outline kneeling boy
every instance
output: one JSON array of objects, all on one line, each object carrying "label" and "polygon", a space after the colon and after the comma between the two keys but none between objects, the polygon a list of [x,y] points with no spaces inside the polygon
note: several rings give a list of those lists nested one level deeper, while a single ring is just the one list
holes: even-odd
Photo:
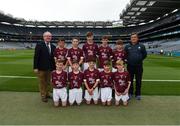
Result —
[{"label": "kneeling boy", "polygon": [[79,63],[76,61],[75,60],[72,64],[72,69],[73,71],[68,74],[68,80],[70,84],[69,85],[69,101],[70,105],[73,105],[75,101],[79,106],[81,104],[82,100],[82,94],[83,92],[81,87],[83,82],[83,73],[79,71]]},{"label": "kneeling boy", "polygon": [[115,84],[114,83],[115,93],[115,104],[118,105],[119,105],[120,100],[124,101],[123,102],[123,105],[126,106],[128,105],[128,100],[129,98],[128,93],[130,86],[131,82],[130,81],[130,77],[128,72],[126,70],[125,72],[124,63],[122,60],[119,60],[116,62],[117,72],[114,73],[113,79]]},{"label": "kneeling boy", "polygon": [[59,106],[59,100],[61,100],[62,104],[62,106],[66,106],[67,100],[67,88],[66,90],[67,84],[67,72],[63,71],[64,65],[64,61],[60,60],[56,60],[56,70],[54,70],[51,74],[51,80],[53,88],[53,96],[54,106],[57,107]]},{"label": "kneeling boy", "polygon": [[85,89],[86,87],[85,92],[85,97],[84,97],[86,101],[87,104],[90,104],[92,99],[93,99],[95,105],[96,103],[97,105],[99,96],[98,90],[99,76],[99,72],[96,68],[95,70],[95,60],[90,60],[88,63],[89,66],[87,70],[84,71],[84,77]]},{"label": "kneeling boy", "polygon": [[105,61],[104,64],[104,69],[101,73],[100,71],[100,89],[101,101],[103,105],[107,105],[106,104],[109,106],[110,104],[111,106],[112,94],[113,80],[112,82],[113,75],[110,69],[110,63],[109,61]]}]

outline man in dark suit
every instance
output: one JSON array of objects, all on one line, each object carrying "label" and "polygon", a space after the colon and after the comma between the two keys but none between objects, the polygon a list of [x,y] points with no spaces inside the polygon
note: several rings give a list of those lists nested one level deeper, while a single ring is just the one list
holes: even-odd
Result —
[{"label": "man in dark suit", "polygon": [[135,96],[137,100],[141,100],[141,87],[143,71],[143,61],[147,56],[147,54],[145,46],[143,44],[139,43],[139,38],[137,33],[133,33],[131,36],[131,43],[127,45],[126,44],[125,51],[125,52],[127,56],[127,69],[130,74],[131,80],[131,84],[129,92],[129,97],[131,98],[133,95],[134,90],[133,83],[134,75],[136,80],[136,84],[135,88],[136,86]]},{"label": "man in dark suit", "polygon": [[39,88],[41,95],[42,100],[43,102],[47,102],[48,101],[48,97],[50,97],[50,79],[51,71],[55,69],[54,53],[54,51],[56,47],[50,42],[52,38],[52,34],[49,32],[45,32],[43,35],[43,42],[37,43],[36,48],[35,46],[34,60],[34,64],[33,69],[34,67],[34,72],[36,73],[39,80]]}]

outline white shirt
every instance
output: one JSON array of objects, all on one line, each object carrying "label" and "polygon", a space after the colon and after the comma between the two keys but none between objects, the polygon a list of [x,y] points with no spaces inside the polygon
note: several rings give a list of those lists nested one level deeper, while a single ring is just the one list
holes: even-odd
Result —
[{"label": "white shirt", "polygon": [[50,50],[51,53],[51,47],[50,42],[45,42],[46,46],[48,46]]}]

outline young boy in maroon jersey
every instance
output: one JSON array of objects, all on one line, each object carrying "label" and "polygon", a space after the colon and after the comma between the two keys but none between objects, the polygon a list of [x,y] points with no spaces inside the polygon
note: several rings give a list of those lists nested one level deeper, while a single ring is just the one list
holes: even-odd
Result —
[{"label": "young boy in maroon jersey", "polygon": [[58,43],[58,45],[54,52],[54,56],[55,62],[58,58],[59,59],[64,61],[64,69],[66,69],[68,62],[66,58],[68,51],[67,47],[66,49],[65,46],[65,39],[61,38],[60,40],[59,38],[57,45]]},{"label": "young boy in maroon jersey", "polygon": [[109,42],[108,36],[103,36],[101,42],[102,40],[102,43],[99,48],[98,50],[98,54],[99,58],[98,56],[99,62],[99,71],[102,71],[103,70],[104,62],[106,61],[110,61],[110,60],[112,57],[112,49],[108,46],[108,42]]},{"label": "young boy in maroon jersey", "polygon": [[100,71],[100,87],[101,101],[103,105],[107,105],[105,104],[109,105],[107,106],[111,105],[112,95],[112,90],[113,84],[112,77],[113,79],[113,74],[110,69],[110,63],[109,61],[105,61],[104,64],[104,69],[101,73]]},{"label": "young boy in maroon jersey", "polygon": [[78,47],[79,43],[79,38],[76,37],[72,39],[72,48],[68,50],[68,54],[67,57],[70,67],[69,68],[69,72],[73,71],[72,70],[72,63],[73,61],[77,61],[79,65],[82,65],[84,57],[83,58],[83,53],[82,49],[81,49]]},{"label": "young boy in maroon jersey", "polygon": [[123,41],[119,39],[119,40],[116,41],[116,47],[114,51],[113,49],[113,53],[112,64],[113,65],[112,72],[116,72],[117,70],[116,65],[116,61],[121,60],[125,61],[124,60],[126,59],[125,52],[123,48]]},{"label": "young boy in maroon jersey", "polygon": [[53,88],[53,96],[54,106],[57,107],[59,106],[59,100],[61,100],[62,104],[62,106],[66,106],[67,102],[67,88],[66,90],[67,84],[67,72],[63,71],[64,63],[64,61],[62,60],[56,60],[56,70],[54,70],[51,74],[51,81]]},{"label": "young boy in maroon jersey", "polygon": [[83,82],[83,73],[79,71],[79,62],[75,61],[73,61],[72,66],[72,73],[71,71],[68,75],[69,87],[69,101],[70,105],[73,105],[75,101],[79,106],[81,104],[82,100],[82,94],[83,92],[81,87]]},{"label": "young boy in maroon jersey", "polygon": [[90,59],[95,58],[95,62],[96,60],[96,59],[98,51],[98,46],[94,43],[93,38],[93,33],[91,32],[87,32],[87,34],[86,36],[87,42],[83,45],[83,49],[82,47],[85,57],[84,56],[85,60],[84,65],[84,70],[88,69],[88,64],[90,63],[88,63]]},{"label": "young boy in maroon jersey", "polygon": [[95,58],[94,60],[92,59],[93,60],[90,59],[88,63],[89,65],[88,70],[87,68],[84,72],[84,78],[85,90],[85,94],[84,98],[85,98],[87,104],[90,104],[92,99],[93,99],[95,105],[96,103],[97,105],[99,96],[98,90],[99,76],[99,72],[96,68],[95,70]]},{"label": "young boy in maroon jersey", "polygon": [[114,83],[115,95],[115,105],[119,105],[120,100],[124,101],[123,102],[123,105],[126,106],[128,105],[128,101],[129,97],[128,94],[131,82],[130,80],[130,76],[128,72],[126,70],[125,72],[124,62],[121,60],[117,60],[119,61],[116,61],[117,72],[114,73],[113,79]]}]

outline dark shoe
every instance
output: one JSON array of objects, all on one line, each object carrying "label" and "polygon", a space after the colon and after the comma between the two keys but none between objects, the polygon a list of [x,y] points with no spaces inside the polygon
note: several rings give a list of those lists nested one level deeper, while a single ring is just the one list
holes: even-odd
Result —
[{"label": "dark shoe", "polygon": [[49,95],[45,98],[49,99],[52,99],[52,96]]},{"label": "dark shoe", "polygon": [[43,101],[41,102],[48,102],[48,99],[43,97],[41,100]]},{"label": "dark shoe", "polygon": [[136,95],[136,100],[141,100],[141,96],[139,94],[137,97]]}]

